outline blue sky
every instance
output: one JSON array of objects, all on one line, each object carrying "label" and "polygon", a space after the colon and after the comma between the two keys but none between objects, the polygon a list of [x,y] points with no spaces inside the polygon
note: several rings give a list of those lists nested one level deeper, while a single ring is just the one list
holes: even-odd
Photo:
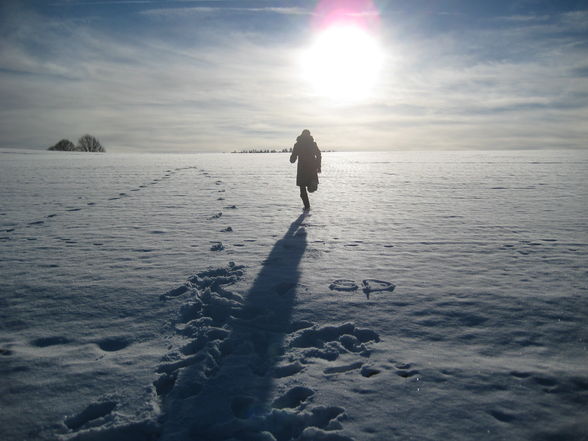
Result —
[{"label": "blue sky", "polygon": [[316,35],[316,1],[107,1],[59,0],[43,2],[2,2],[0,8],[0,148],[46,148],[64,137],[74,141],[86,132],[97,136],[109,151],[223,151],[258,146],[291,146],[303,127],[311,129],[321,147],[344,150],[587,148],[588,134],[588,1],[470,1],[460,0],[374,1],[380,22],[376,35],[384,54],[384,62],[371,95],[357,102],[343,103],[318,94],[301,75],[299,59]]}]

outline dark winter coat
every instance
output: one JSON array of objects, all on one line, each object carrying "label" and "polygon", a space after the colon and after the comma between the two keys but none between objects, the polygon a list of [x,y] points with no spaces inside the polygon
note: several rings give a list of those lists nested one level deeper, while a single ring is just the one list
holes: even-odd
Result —
[{"label": "dark winter coat", "polygon": [[308,135],[302,135],[298,136],[289,161],[293,164],[298,158],[296,186],[309,186],[314,180],[318,185],[318,176],[317,172],[321,167],[321,153],[317,145],[312,136]]}]

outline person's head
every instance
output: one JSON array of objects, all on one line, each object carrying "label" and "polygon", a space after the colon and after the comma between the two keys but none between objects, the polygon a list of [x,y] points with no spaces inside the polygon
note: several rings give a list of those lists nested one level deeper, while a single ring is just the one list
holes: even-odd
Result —
[{"label": "person's head", "polygon": [[311,134],[309,130],[308,129],[304,129],[301,134],[301,136],[306,137],[310,136]]}]

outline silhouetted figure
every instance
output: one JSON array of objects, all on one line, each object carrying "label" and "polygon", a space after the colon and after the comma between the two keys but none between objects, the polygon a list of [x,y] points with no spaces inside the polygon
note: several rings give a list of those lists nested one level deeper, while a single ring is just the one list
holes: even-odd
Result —
[{"label": "silhouetted figure", "polygon": [[310,206],[308,192],[313,192],[317,190],[318,186],[318,175],[321,171],[321,153],[309,130],[305,129],[297,139],[290,157],[290,162],[293,163],[298,159],[296,185],[300,187],[300,196],[304,204],[304,210],[309,210]]}]

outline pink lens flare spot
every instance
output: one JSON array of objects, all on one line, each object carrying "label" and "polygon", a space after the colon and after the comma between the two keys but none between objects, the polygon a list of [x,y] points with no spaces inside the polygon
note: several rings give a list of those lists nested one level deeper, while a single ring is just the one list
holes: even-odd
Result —
[{"label": "pink lens flare spot", "polygon": [[354,26],[373,31],[378,29],[380,21],[380,13],[372,0],[320,0],[315,8],[313,17],[313,27],[318,31],[334,26]]}]

